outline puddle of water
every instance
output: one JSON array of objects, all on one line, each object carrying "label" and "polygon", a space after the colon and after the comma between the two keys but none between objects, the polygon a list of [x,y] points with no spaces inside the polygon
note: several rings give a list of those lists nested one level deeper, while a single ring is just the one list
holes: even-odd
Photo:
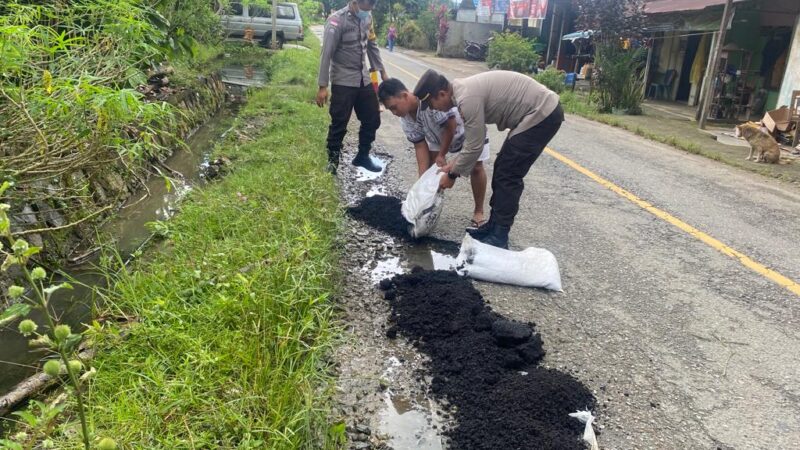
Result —
[{"label": "puddle of water", "polygon": [[406,253],[409,267],[419,266],[427,270],[454,270],[456,266],[456,258],[445,254],[440,253],[430,249],[424,245],[415,245],[407,248]]},{"label": "puddle of water", "polygon": [[[142,200],[143,191],[135,194],[112,220],[100,227],[100,233],[115,239],[117,249],[124,258],[136,250],[151,235],[145,224],[150,221],[168,219],[174,215],[178,203],[201,179],[199,169],[201,162],[207,158],[219,137],[229,126],[233,112],[224,108],[195,132],[187,141],[190,151],[176,151],[165,163],[170,168],[185,175],[182,179],[174,178],[168,187],[163,177],[153,176],[146,183],[150,195]],[[27,340],[17,330],[17,324],[13,324],[0,329],[0,393],[5,393],[25,378],[35,373],[41,353],[31,352]],[[76,329],[90,318],[94,294],[91,288],[73,282],[74,290],[58,290],[51,298],[51,304],[63,321]],[[106,280],[93,269],[90,262],[68,268],[68,272],[72,278],[87,286],[103,286]],[[44,322],[43,318],[34,312],[30,318],[40,324]]]},{"label": "puddle of water", "polygon": [[380,413],[380,432],[390,436],[389,444],[396,449],[406,449],[439,450],[443,449],[441,438],[433,426],[436,422],[431,415],[416,403],[408,399],[388,393],[383,397],[387,408]]},{"label": "puddle of water", "polygon": [[310,49],[301,45],[291,44],[284,44],[283,47],[285,49],[295,49],[300,50],[309,51]]},{"label": "puddle of water", "polygon": [[220,70],[221,77],[224,83],[237,86],[256,87],[263,86],[267,80],[266,72],[262,69],[251,66],[227,65]]},{"label": "puddle of water", "polygon": [[433,262],[433,266],[435,270],[455,270],[457,265],[456,261],[456,257],[451,256],[444,254],[431,250],[431,254]]},{"label": "puddle of water", "polygon": [[361,167],[356,167],[357,176],[355,181],[365,181],[374,180],[382,176],[385,170],[387,163],[385,160],[370,155],[371,161],[382,169],[378,172],[374,172],[368,171]]},{"label": "puddle of water", "polygon": [[367,191],[366,196],[367,197],[371,197],[377,195],[387,196],[388,194],[386,191],[385,187],[381,185],[376,185],[378,186],[373,186]]},{"label": "puddle of water", "polygon": [[373,283],[377,283],[386,278],[395,275],[405,273],[401,266],[399,257],[388,257],[390,258],[378,261],[376,267],[370,271],[370,276]]}]

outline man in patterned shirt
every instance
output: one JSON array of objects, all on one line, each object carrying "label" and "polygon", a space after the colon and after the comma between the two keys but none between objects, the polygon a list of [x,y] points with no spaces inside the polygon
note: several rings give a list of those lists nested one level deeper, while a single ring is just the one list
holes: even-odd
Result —
[{"label": "man in patterned shirt", "polygon": [[[446,154],[451,153],[456,154],[461,151],[464,141],[464,124],[456,107],[444,112],[431,108],[423,109],[422,104],[404,85],[399,79],[388,79],[379,85],[378,96],[387,109],[400,118],[402,128],[407,138],[415,147],[419,176],[435,163],[440,167],[446,166]],[[483,151],[471,171],[470,176],[474,201],[472,224],[475,228],[485,223],[484,206],[487,178],[483,162],[489,159],[489,143],[486,137]]]}]

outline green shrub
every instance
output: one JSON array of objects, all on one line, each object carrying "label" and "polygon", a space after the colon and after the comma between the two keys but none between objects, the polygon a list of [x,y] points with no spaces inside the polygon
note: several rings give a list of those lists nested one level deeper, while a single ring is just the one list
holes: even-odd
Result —
[{"label": "green shrub", "polygon": [[590,97],[578,94],[575,91],[567,90],[560,93],[560,100],[563,107],[566,112],[590,118],[595,118],[597,115],[597,108]]},{"label": "green shrub", "polygon": [[541,71],[537,74],[533,75],[533,78],[551,90],[557,93],[561,93],[565,87],[565,73],[552,67],[548,67],[545,71]]},{"label": "green shrub", "polygon": [[641,104],[643,100],[643,57],[645,53],[643,48],[632,50],[627,50],[620,47],[616,42],[597,44],[595,58],[596,76],[594,80],[597,88],[598,98],[598,104],[601,112],[622,112],[626,114],[641,114]]},{"label": "green shrub", "polygon": [[420,50],[425,50],[429,49],[429,44],[427,38],[415,21],[410,20],[403,24],[398,33],[397,44],[403,47]]},{"label": "green shrub", "polygon": [[488,67],[515,71],[525,73],[529,73],[531,68],[538,63],[540,57],[534,50],[534,42],[530,40],[526,39],[515,33],[507,32],[505,33],[495,33],[493,39],[489,45],[487,60]]},{"label": "green shrub", "polygon": [[427,49],[436,49],[437,41],[437,36],[438,22],[433,12],[429,11],[424,11],[419,13],[416,22],[425,37],[427,41]]}]

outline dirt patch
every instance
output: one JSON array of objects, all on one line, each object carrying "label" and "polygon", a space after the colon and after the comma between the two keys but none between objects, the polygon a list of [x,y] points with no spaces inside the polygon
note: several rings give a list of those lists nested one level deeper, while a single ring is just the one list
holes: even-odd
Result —
[{"label": "dirt patch", "polygon": [[452,272],[415,270],[411,274],[399,275],[380,284],[392,309],[390,319],[394,326],[386,334],[391,337],[399,332],[430,358],[431,391],[435,397],[450,405],[455,425],[445,431],[452,448],[465,449],[532,448],[563,449],[584,449],[580,437],[584,426],[567,415],[575,410],[595,407],[595,399],[588,389],[572,377],[558,371],[537,366],[544,354],[541,337],[534,333],[534,323],[524,324],[507,320],[486,306],[482,297],[469,281]]},{"label": "dirt patch", "polygon": [[456,242],[434,238],[429,236],[418,239],[413,238],[409,233],[410,224],[403,216],[401,212],[402,201],[398,197],[379,195],[363,198],[357,205],[347,209],[348,214],[355,219],[366,224],[375,229],[406,242],[426,245],[431,249],[449,255],[455,255],[459,253],[460,244]]}]

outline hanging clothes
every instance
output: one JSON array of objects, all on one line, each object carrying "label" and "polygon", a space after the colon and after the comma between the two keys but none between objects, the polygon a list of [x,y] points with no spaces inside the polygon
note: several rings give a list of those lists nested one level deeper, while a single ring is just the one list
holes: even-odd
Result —
[{"label": "hanging clothes", "polygon": [[772,87],[779,88],[783,80],[787,64],[788,50],[784,50],[782,54],[776,60],[772,69],[770,81],[770,86]]},{"label": "hanging clothes", "polygon": [[702,35],[692,66],[690,74],[690,83],[694,85],[699,85],[702,81],[703,74],[707,64],[707,56],[710,50],[708,47],[710,46],[708,34]]}]

